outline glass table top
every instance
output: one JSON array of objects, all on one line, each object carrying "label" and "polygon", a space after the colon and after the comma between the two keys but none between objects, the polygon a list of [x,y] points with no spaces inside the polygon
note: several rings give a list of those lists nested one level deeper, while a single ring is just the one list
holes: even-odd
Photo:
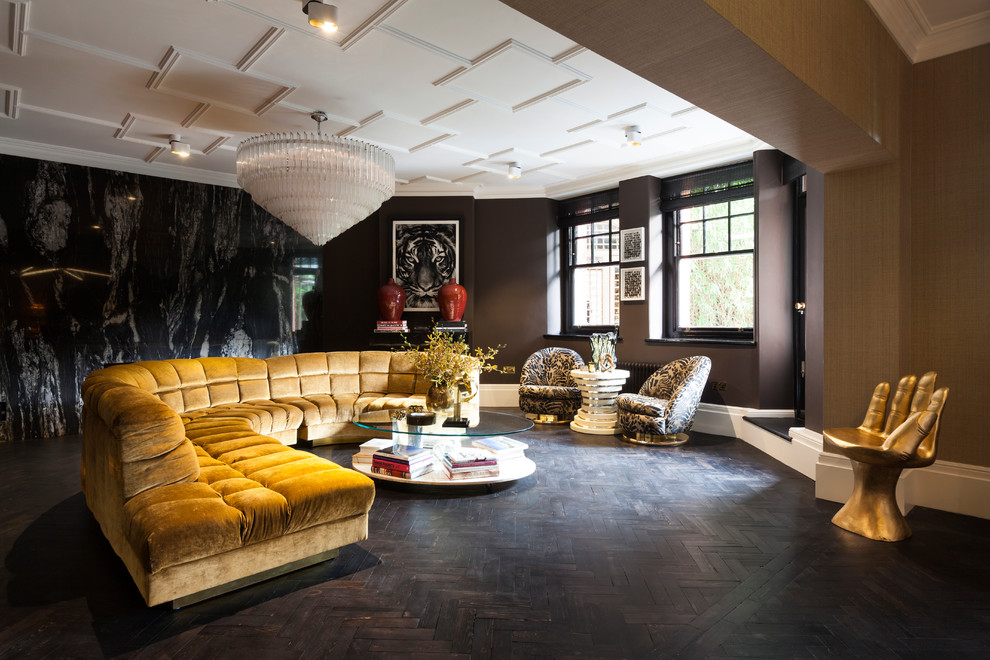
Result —
[{"label": "glass table top", "polygon": [[434,423],[423,425],[410,424],[406,414],[397,419],[393,418],[397,411],[407,412],[403,409],[365,412],[352,419],[354,424],[363,428],[387,432],[396,432],[411,435],[438,436],[492,436],[519,433],[533,428],[533,422],[528,419],[507,413],[473,410],[468,413],[467,426],[453,426],[442,414],[436,414]]}]

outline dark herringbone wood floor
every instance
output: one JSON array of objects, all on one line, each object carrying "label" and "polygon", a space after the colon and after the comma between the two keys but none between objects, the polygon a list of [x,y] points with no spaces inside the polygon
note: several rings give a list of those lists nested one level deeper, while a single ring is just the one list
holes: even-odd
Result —
[{"label": "dark herringbone wood floor", "polygon": [[[147,609],[85,507],[78,485],[79,438],[0,445],[0,548],[5,599],[0,604],[0,658],[47,657],[215,658],[520,657],[565,658],[727,657],[990,658],[990,522],[918,508],[908,516],[915,537],[898,545],[870,542],[828,524],[838,505],[814,499],[814,484],[736,439],[696,434],[690,444],[674,449],[647,448],[552,427],[524,435],[539,470],[532,477],[507,487],[455,492],[381,486],[372,512],[369,540],[344,549],[337,560],[175,612],[163,607]],[[314,450],[347,466],[354,446]]]}]

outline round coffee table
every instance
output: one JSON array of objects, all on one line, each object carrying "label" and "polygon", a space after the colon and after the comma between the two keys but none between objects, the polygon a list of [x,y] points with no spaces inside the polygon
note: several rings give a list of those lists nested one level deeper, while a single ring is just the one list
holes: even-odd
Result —
[{"label": "round coffee table", "polygon": [[[361,413],[351,421],[358,426],[390,435],[395,442],[426,447],[436,447],[446,445],[452,447],[471,447],[473,440],[478,438],[516,434],[533,428],[533,421],[506,413],[487,411],[473,411],[466,427],[444,426],[442,417],[438,416],[436,423],[425,426],[410,426],[405,419],[392,419],[393,409]],[[527,457],[520,457],[499,463],[499,475],[493,476],[450,480],[437,468],[412,480],[373,472],[370,464],[352,463],[353,469],[377,480],[437,486],[461,486],[493,484],[518,480],[533,474],[536,468],[535,463]]]}]

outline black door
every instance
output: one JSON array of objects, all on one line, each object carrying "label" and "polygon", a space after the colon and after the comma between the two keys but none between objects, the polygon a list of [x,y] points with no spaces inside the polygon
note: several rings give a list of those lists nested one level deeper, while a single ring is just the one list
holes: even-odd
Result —
[{"label": "black door", "polygon": [[794,415],[801,422],[805,417],[805,277],[806,221],[806,176],[801,176],[794,180],[794,219],[792,273],[793,283],[794,309],[792,317],[794,356]]}]

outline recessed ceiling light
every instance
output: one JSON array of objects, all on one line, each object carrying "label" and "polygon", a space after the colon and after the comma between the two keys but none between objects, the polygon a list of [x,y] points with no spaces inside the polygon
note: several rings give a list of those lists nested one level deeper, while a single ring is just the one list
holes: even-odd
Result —
[{"label": "recessed ceiling light", "polygon": [[328,32],[336,32],[338,28],[337,17],[337,7],[334,5],[326,5],[320,0],[310,0],[303,5],[303,11],[309,18],[309,24]]}]

